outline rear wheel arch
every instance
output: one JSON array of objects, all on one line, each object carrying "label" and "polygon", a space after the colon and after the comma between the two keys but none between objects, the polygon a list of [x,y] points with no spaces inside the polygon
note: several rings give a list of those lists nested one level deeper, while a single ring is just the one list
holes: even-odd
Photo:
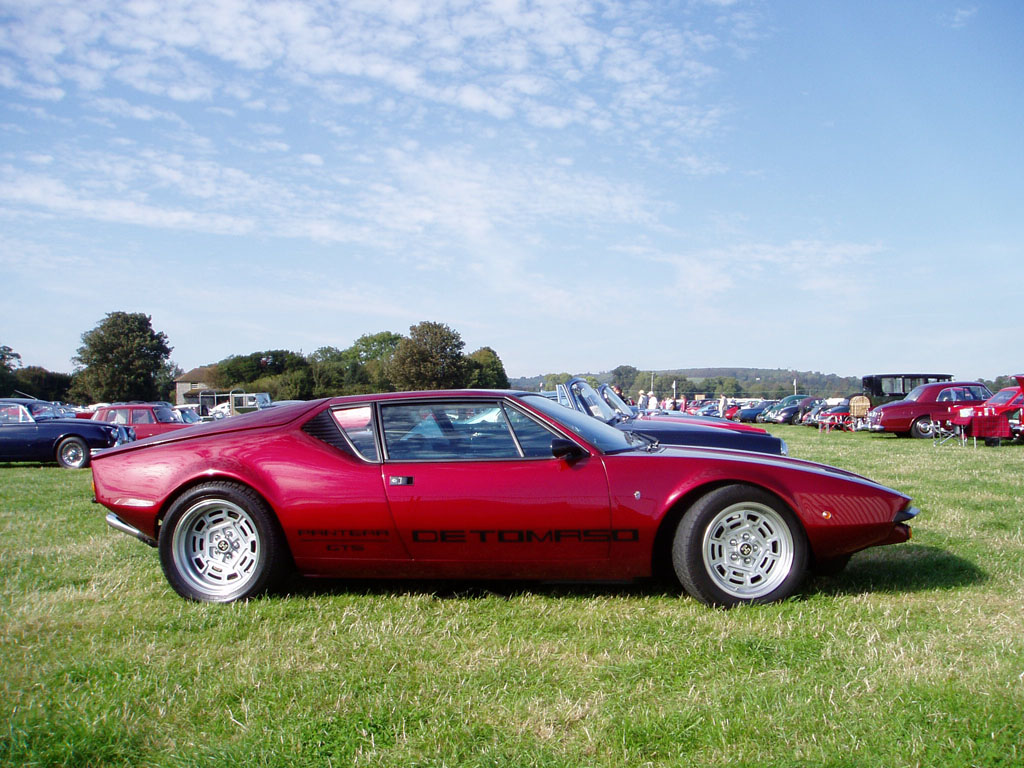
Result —
[{"label": "rear wheel arch", "polygon": [[216,602],[226,602],[253,597],[275,588],[294,566],[289,547],[276,512],[266,498],[249,485],[235,479],[200,478],[180,489],[165,505],[157,544],[164,573],[173,588],[186,599]]},{"label": "rear wheel arch", "polygon": [[230,475],[208,475],[196,477],[176,488],[164,501],[157,516],[156,525],[156,531],[158,540],[166,516],[177,500],[197,487],[214,483],[222,483],[234,486],[255,494],[259,499],[269,510],[277,525],[282,527],[276,510],[263,493],[262,493],[251,484]]}]

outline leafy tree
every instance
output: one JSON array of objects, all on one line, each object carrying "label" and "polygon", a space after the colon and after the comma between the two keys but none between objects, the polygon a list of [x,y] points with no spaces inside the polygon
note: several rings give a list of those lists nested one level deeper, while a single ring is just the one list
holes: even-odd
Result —
[{"label": "leafy tree", "polygon": [[238,386],[247,387],[260,378],[278,375],[289,371],[303,369],[310,363],[300,354],[286,350],[266,350],[242,356],[230,356],[217,364],[217,385],[223,388],[228,388]]},{"label": "leafy tree", "polygon": [[632,387],[640,371],[635,367],[628,365],[619,365],[611,371],[612,378],[610,384],[619,386],[624,392]]},{"label": "leafy tree", "polygon": [[508,389],[509,381],[502,362],[495,351],[489,347],[483,347],[467,356],[468,373],[466,386],[471,388],[492,389]]},{"label": "leafy tree", "polygon": [[155,381],[158,395],[158,399],[165,400],[173,402],[175,398],[175,379],[185,373],[179,366],[172,361],[168,360],[162,366],[156,377]]},{"label": "leafy tree", "polygon": [[21,365],[21,356],[10,347],[6,345],[0,345],[0,396],[4,396],[13,394],[13,389],[16,388],[16,380],[13,372]]},{"label": "leafy tree", "polygon": [[73,360],[79,367],[74,376],[71,396],[84,401],[149,400],[157,398],[157,379],[172,350],[164,333],[153,331],[150,316],[140,313],[111,312],[96,327],[82,335],[82,344]]},{"label": "leafy tree", "polygon": [[377,360],[385,362],[391,358],[403,338],[402,335],[388,331],[384,331],[374,334],[367,334],[362,336],[350,347],[344,351],[345,354],[354,355],[359,363],[364,364],[372,360]]},{"label": "leafy tree", "polygon": [[545,374],[543,381],[543,389],[547,391],[555,390],[558,384],[563,384],[569,381],[573,376],[566,372],[556,374]]},{"label": "leafy tree", "polygon": [[399,390],[414,390],[463,388],[466,380],[466,363],[462,351],[464,343],[458,333],[442,323],[425,321],[410,327],[410,335],[399,341],[391,358],[385,365],[385,372],[391,383]]},{"label": "leafy tree", "polygon": [[39,366],[26,366],[15,371],[13,377],[16,389],[39,399],[55,401],[64,401],[68,399],[68,395],[72,382],[71,374],[51,372]]}]

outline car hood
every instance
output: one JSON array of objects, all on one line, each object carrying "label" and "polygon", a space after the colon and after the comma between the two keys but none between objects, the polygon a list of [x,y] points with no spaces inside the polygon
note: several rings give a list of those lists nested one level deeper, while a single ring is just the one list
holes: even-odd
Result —
[{"label": "car hood", "polygon": [[633,432],[649,436],[666,445],[674,445],[754,451],[761,453],[782,454],[784,442],[764,431],[743,431],[685,421],[639,420],[617,422],[616,427],[624,431]]},{"label": "car hood", "polygon": [[909,499],[909,497],[859,474],[833,466],[786,456],[717,449],[713,448],[709,449],[679,445],[665,445],[660,447],[653,453],[638,449],[629,453],[661,456],[671,459],[683,458],[688,459],[706,459],[710,454],[717,458],[748,463],[752,462],[764,466],[795,469],[850,479],[883,489]]},{"label": "car hood", "polygon": [[716,417],[703,416],[680,412],[665,413],[645,414],[636,417],[636,421],[644,422],[651,421],[667,421],[671,423],[681,423],[702,425],[720,429],[766,433],[764,429],[747,424],[743,424]]}]

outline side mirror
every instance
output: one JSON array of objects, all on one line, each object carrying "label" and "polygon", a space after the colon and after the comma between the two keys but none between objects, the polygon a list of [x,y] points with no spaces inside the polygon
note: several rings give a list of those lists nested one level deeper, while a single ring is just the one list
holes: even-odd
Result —
[{"label": "side mirror", "polygon": [[556,437],[552,439],[551,450],[553,457],[569,461],[573,461],[582,458],[587,455],[585,451],[573,441],[560,437]]}]

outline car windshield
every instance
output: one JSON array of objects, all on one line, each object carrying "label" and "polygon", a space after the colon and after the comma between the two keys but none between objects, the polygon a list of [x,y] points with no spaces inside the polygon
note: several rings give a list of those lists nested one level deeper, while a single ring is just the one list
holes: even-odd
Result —
[{"label": "car windshield", "polygon": [[158,406],[153,409],[157,422],[162,423],[183,423],[181,416],[178,412],[163,406]]},{"label": "car windshield", "polygon": [[632,417],[633,413],[632,409],[611,387],[607,387],[602,390],[602,395],[605,400],[612,408],[623,416]]},{"label": "car windshield", "polygon": [[35,404],[35,402],[28,406],[33,417],[37,420],[43,420],[60,418],[61,414],[56,410],[52,404],[40,402]]},{"label": "car windshield", "polygon": [[588,414],[609,423],[618,420],[619,416],[615,409],[611,406],[587,383],[583,381],[576,381],[571,384],[573,393]]},{"label": "car windshield", "polygon": [[566,408],[538,394],[529,394],[521,397],[521,401],[537,411],[547,416],[606,453],[610,453],[635,449],[644,445],[644,441],[639,437],[618,429],[578,411]]}]

